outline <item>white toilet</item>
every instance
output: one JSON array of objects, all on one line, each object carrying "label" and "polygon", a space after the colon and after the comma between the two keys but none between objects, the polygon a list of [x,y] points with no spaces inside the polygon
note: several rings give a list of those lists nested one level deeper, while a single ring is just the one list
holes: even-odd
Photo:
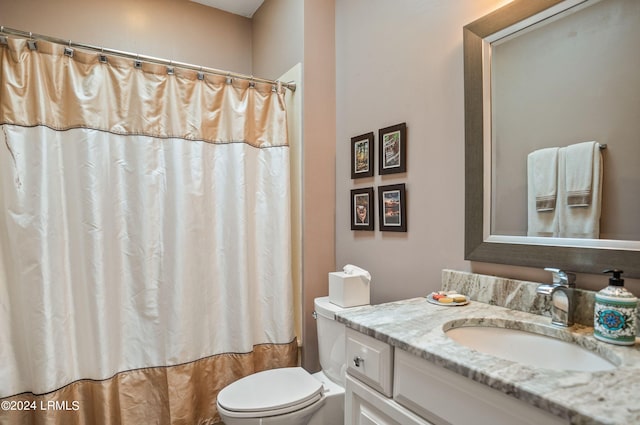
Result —
[{"label": "white toilet", "polygon": [[319,358],[322,371],[312,375],[300,367],[282,368],[259,372],[241,379],[227,386],[218,394],[217,407],[220,415],[225,425],[342,425],[344,416],[344,392],[346,367],[345,354],[345,326],[335,321],[335,313],[344,309],[329,302],[329,297],[322,297],[314,300],[317,323]]}]

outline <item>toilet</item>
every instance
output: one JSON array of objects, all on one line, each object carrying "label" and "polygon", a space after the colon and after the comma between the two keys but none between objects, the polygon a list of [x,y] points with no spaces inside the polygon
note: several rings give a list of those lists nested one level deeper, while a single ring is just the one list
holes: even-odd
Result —
[{"label": "toilet", "polygon": [[314,299],[318,339],[320,365],[322,370],[312,375],[300,367],[278,368],[255,373],[232,383],[220,391],[217,400],[218,411],[225,425],[342,425],[344,421],[344,393],[346,368],[345,353],[345,326],[335,321],[335,312],[347,310],[330,302],[328,297]]}]

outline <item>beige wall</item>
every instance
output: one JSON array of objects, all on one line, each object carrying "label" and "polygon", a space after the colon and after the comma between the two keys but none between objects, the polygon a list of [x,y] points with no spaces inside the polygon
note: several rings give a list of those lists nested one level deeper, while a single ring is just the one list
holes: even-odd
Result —
[{"label": "beige wall", "polygon": [[[441,269],[446,268],[468,271],[471,267],[464,259],[464,116],[462,27],[509,1],[501,0],[412,1],[392,2],[384,0],[336,0],[337,88],[336,207],[336,266],[341,267],[350,262],[371,271],[372,277],[372,302],[376,303],[423,295],[440,287]],[[376,155],[376,175],[371,178],[350,180],[350,138],[371,131],[375,132],[375,148],[379,146],[378,129],[403,122],[407,123],[407,173],[378,176]],[[407,194],[408,233],[379,232],[376,208],[376,231],[350,231],[350,189],[385,185],[405,182]]]},{"label": "beige wall", "polygon": [[[550,281],[549,273],[538,269],[483,263],[472,263],[464,260],[464,114],[462,27],[509,2],[505,0],[441,0],[392,2],[384,0],[336,0],[336,46],[337,92],[336,189],[336,265],[339,269],[349,262],[363,267],[372,273],[372,304],[424,295],[441,287],[441,269],[447,268],[535,281]],[[349,224],[349,191],[354,188],[384,185],[406,182],[408,205],[408,234],[396,234],[385,232],[353,232]],[[371,131],[375,132],[378,147],[377,129],[405,121],[408,129],[407,173],[369,178],[350,180],[350,138]],[[579,286],[589,289],[600,289],[608,283],[605,275],[578,275]],[[640,294],[640,280],[626,279],[627,287]]]},{"label": "beige wall", "polygon": [[298,63],[302,63],[304,59],[304,2],[299,0],[266,0],[253,16],[252,54],[253,60],[253,74],[264,78],[277,79],[284,73]]},{"label": "beige wall", "polygon": [[335,270],[335,213],[336,99],[335,34],[335,8],[334,0],[305,0],[304,23],[304,61],[303,74],[304,78],[303,143],[304,160],[303,194],[304,198],[303,213],[304,230],[303,237],[303,320],[304,332],[303,365],[310,370],[318,370],[316,325],[310,314],[314,311],[314,298],[328,295],[328,273]]},{"label": "beige wall", "polygon": [[318,370],[317,339],[316,324],[312,317],[314,298],[327,295],[327,274],[335,269],[334,213],[335,209],[335,89],[334,0],[266,0],[254,16],[253,61],[255,75],[275,79],[298,62],[303,62],[302,80],[298,86],[303,98],[302,127],[302,249],[303,257],[301,266],[302,278],[302,324],[303,334],[302,365],[310,371]]},{"label": "beige wall", "polygon": [[250,19],[231,14],[186,0],[111,0],[107,1],[85,0],[0,0],[0,24],[12,28],[98,46],[241,73],[250,75],[252,71],[252,32]]}]

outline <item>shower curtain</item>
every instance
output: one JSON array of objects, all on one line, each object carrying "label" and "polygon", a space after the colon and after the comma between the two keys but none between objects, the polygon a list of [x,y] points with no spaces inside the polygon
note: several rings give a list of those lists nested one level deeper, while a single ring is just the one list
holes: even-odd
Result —
[{"label": "shower curtain", "polygon": [[233,380],[262,369],[296,365],[297,346],[294,334],[290,249],[289,156],[283,95],[281,87],[179,70],[169,74],[165,66],[143,63],[141,69],[125,58],[108,57],[106,63],[95,53],[76,50],[72,55],[62,46],[40,40],[32,51],[25,39],[11,38],[0,49],[0,410],[0,424],[132,424],[208,424],[220,421],[215,406],[217,392]]}]

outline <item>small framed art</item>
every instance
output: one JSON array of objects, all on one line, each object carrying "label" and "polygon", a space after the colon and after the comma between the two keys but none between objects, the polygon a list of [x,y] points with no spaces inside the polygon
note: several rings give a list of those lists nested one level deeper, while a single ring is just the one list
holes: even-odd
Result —
[{"label": "small framed art", "polygon": [[351,178],[354,179],[373,176],[374,172],[374,164],[373,160],[374,152],[374,132],[369,133],[351,138]]},{"label": "small framed art", "polygon": [[374,230],[374,191],[373,187],[367,187],[369,188],[355,189],[351,190],[351,230]]},{"label": "small framed art", "polygon": [[396,125],[384,128],[379,130],[379,167],[378,171],[380,175],[406,172],[406,123],[402,123]]},{"label": "small framed art", "polygon": [[380,231],[384,231],[407,232],[406,203],[406,197],[405,184],[397,184],[395,185],[379,186],[378,188]]}]

